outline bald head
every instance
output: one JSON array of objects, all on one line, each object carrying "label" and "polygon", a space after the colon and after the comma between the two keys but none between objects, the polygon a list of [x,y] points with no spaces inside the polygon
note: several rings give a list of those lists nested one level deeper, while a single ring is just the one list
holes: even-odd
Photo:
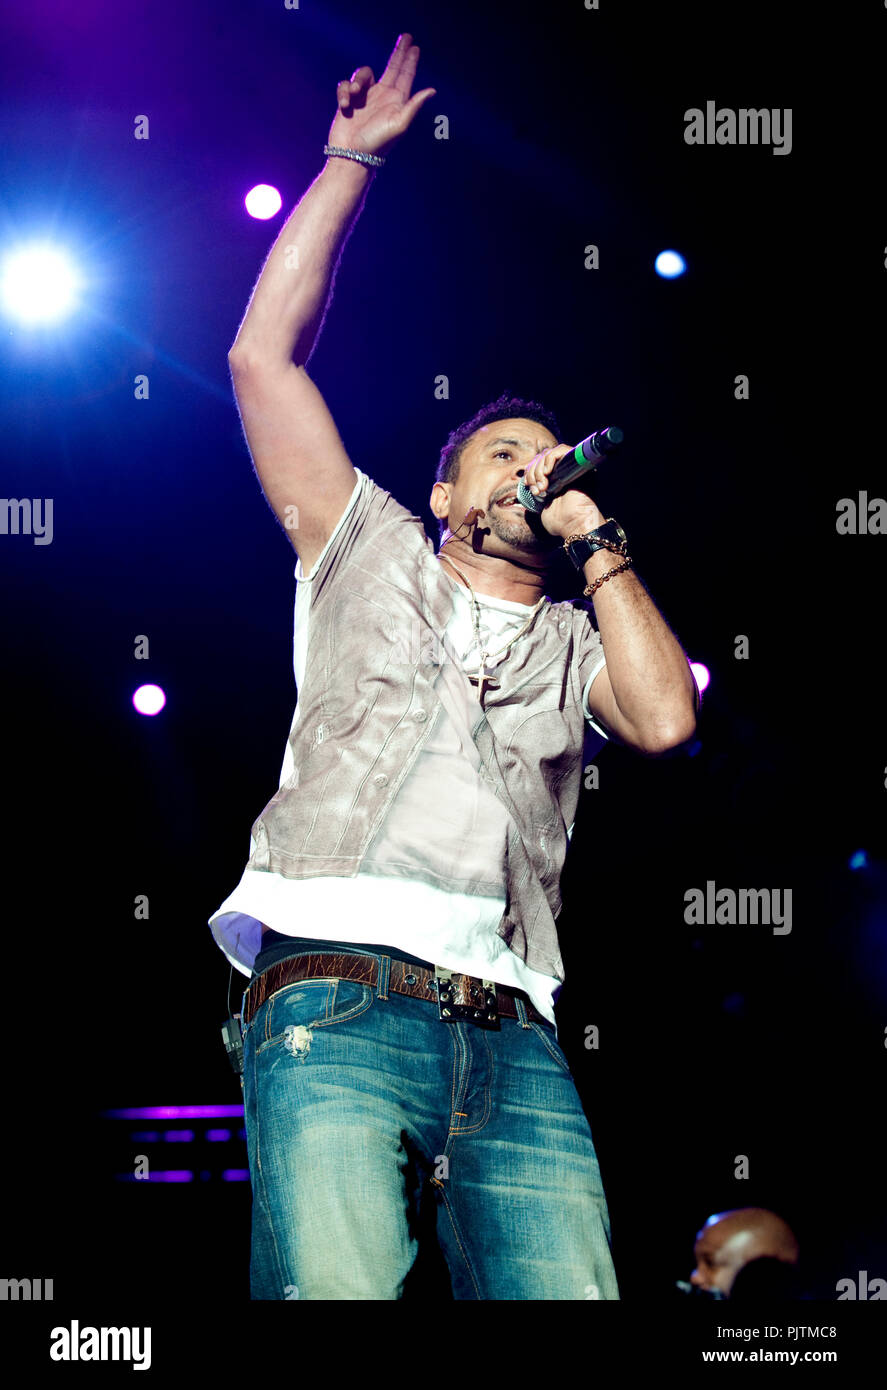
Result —
[{"label": "bald head", "polygon": [[728,1294],[740,1269],[749,1262],[761,1258],[773,1258],[793,1265],[798,1260],[798,1243],[788,1224],[774,1212],[759,1207],[747,1207],[716,1214],[710,1217],[697,1235],[694,1251],[696,1267],[691,1275],[691,1282],[704,1289]]}]

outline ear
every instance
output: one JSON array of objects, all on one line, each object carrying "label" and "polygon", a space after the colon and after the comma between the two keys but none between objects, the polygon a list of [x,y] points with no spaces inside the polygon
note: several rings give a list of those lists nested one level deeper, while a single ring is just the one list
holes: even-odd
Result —
[{"label": "ear", "polygon": [[429,504],[433,514],[439,521],[448,518],[450,498],[451,484],[436,481],[432,488]]}]

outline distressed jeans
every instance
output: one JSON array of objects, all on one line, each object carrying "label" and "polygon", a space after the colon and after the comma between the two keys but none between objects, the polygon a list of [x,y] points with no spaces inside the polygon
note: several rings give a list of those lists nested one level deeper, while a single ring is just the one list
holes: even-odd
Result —
[{"label": "distressed jeans", "polygon": [[435,1228],[456,1299],[619,1299],[611,1253],[609,1216],[588,1121],[553,1025],[529,1021],[521,998],[517,998],[518,1019],[501,1018],[499,1030],[439,1019],[436,1003],[388,992],[390,956],[365,949],[380,962],[378,985],[325,977],[297,981],[268,997],[244,1030],[243,1095],[253,1202],[250,1277],[252,1299],[390,1300],[399,1298],[417,1253],[416,1215],[425,1197],[436,1203]]}]

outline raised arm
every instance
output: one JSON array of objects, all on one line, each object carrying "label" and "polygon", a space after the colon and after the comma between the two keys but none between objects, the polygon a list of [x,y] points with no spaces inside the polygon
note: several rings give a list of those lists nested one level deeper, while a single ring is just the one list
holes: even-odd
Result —
[{"label": "raised arm", "polygon": [[[354,470],[322,395],[305,370],[330,302],[338,258],[359,214],[374,170],[347,158],[330,157],[283,227],[262,270],[235,341],[228,356],[237,403],[256,473],[266,496],[308,572],[342,514],[355,482]],[[339,82],[336,110],[327,143],[369,154],[385,153],[407,129],[421,105],[436,92],[432,87],[410,96],[420,53],[407,32],[400,36],[378,84],[370,67],[357,68],[350,82]]]}]

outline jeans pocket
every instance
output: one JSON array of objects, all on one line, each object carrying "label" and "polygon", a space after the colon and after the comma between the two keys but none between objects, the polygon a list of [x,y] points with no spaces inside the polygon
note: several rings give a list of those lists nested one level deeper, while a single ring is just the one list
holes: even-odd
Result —
[{"label": "jeans pocket", "polygon": [[551,1056],[562,1068],[568,1076],[572,1076],[569,1064],[565,1055],[556,1039],[554,1032],[537,1023],[530,1021],[530,1026],[540,1038]]},{"label": "jeans pocket", "polygon": [[283,1043],[292,1046],[300,1031],[325,1029],[356,1018],[371,1008],[375,998],[374,988],[366,983],[335,977],[321,977],[296,981],[273,993],[259,1009],[251,1022],[257,1055],[266,1048]]}]

